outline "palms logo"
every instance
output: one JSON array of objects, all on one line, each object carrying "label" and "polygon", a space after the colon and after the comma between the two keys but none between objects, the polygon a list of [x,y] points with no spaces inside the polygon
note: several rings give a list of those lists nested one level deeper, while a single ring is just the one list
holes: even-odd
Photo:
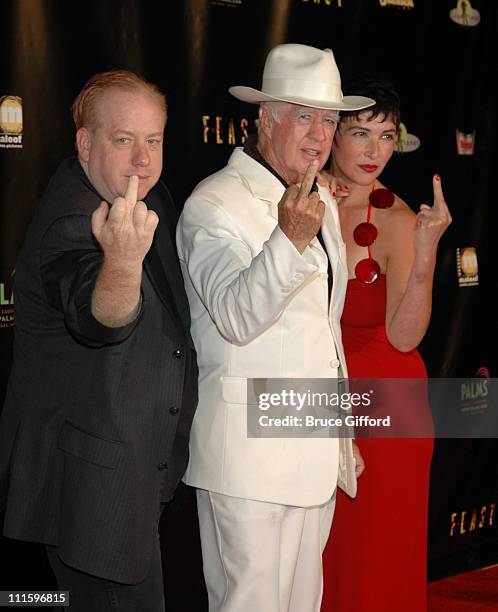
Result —
[{"label": "palms logo", "polygon": [[421,143],[419,138],[415,135],[409,133],[404,123],[400,122],[399,129],[395,145],[395,151],[399,153],[405,153],[414,151],[419,148]]},{"label": "palms logo", "polygon": [[[14,324],[14,295],[12,287],[12,280],[7,283],[0,283],[0,329],[5,328],[12,328]],[[11,275],[11,279],[14,275],[15,270],[14,269]]]},{"label": "palms logo", "polygon": [[476,373],[476,377],[485,378],[490,378],[490,374],[489,370],[486,366],[482,366],[480,367],[479,367]]},{"label": "palms logo", "polygon": [[480,12],[472,7],[470,0],[458,0],[457,7],[451,10],[449,14],[451,20],[460,25],[468,27],[472,27],[478,25],[480,21]]}]

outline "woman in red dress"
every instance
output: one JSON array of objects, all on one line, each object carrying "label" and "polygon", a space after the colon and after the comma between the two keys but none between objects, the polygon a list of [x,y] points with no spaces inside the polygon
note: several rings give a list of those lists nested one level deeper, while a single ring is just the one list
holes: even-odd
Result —
[{"label": "woman in red dress", "polygon": [[[426,331],[430,319],[432,286],[438,242],[451,220],[443,195],[439,175],[433,177],[434,206],[422,205],[417,215],[396,195],[386,189],[377,179],[393,154],[399,126],[399,99],[391,84],[369,80],[356,83],[347,93],[367,96],[376,100],[376,105],[364,111],[343,113],[335,137],[331,171],[341,188],[337,187],[342,234],[347,248],[349,279],[342,321],[343,341],[350,378],[427,378],[425,366],[416,348]],[[359,481],[357,498],[353,500],[338,490],[336,507],[331,534],[324,553],[324,591],[321,612],[422,612],[426,610],[426,554],[429,475],[433,444],[432,438],[402,439],[357,439],[366,467]],[[412,398],[401,407],[410,419],[411,407],[417,404],[419,422],[431,419],[425,396],[419,401]]]}]

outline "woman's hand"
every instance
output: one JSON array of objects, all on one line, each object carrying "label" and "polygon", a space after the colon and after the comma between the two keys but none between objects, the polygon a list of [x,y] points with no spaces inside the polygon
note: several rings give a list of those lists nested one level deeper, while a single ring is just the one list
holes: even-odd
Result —
[{"label": "woman's hand", "polygon": [[356,478],[359,478],[363,472],[365,468],[365,463],[362,456],[357,444],[353,441],[352,446],[353,455],[355,460],[355,470]]},{"label": "woman's hand", "polygon": [[439,240],[452,220],[452,219],[445,201],[442,188],[440,175],[436,174],[433,179],[434,203],[432,207],[426,204],[420,205],[420,211],[416,217],[415,240],[415,251],[420,252],[436,251]]},{"label": "woman's hand", "polygon": [[332,197],[336,199],[337,203],[339,204],[341,200],[349,195],[349,189],[347,185],[339,183],[337,178],[332,174],[328,171],[322,169],[316,176],[318,184],[324,187],[328,190]]}]

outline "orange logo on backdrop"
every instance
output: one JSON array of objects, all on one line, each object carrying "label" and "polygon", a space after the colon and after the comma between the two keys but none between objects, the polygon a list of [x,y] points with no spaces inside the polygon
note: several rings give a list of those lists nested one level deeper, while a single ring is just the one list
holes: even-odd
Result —
[{"label": "orange logo on backdrop", "polygon": [[246,141],[249,135],[248,131],[249,121],[247,118],[234,119],[233,117],[227,118],[221,115],[202,115],[203,137],[204,144],[235,145],[243,145]]},{"label": "orange logo on backdrop", "polygon": [[414,1],[412,0],[379,0],[379,4],[383,7],[388,6],[395,6],[401,8],[411,9],[414,8]]},{"label": "orange logo on backdrop", "polygon": [[460,287],[469,286],[476,286],[479,284],[478,271],[478,265],[477,252],[475,247],[456,248],[457,270],[457,274],[459,285]]},{"label": "orange logo on backdrop", "polygon": [[480,12],[472,7],[470,0],[458,0],[456,8],[452,9],[449,14],[451,20],[462,26],[471,27],[478,25],[480,21]]},{"label": "orange logo on backdrop", "polygon": [[395,151],[399,153],[406,153],[414,151],[419,148],[421,144],[420,139],[416,135],[409,133],[404,123],[400,121],[399,131],[396,140],[395,147]]},{"label": "orange logo on backdrop", "polygon": [[449,536],[453,537],[478,530],[494,526],[494,510],[497,502],[492,502],[486,505],[483,505],[479,508],[451,513],[450,518],[450,529]]},{"label": "orange logo on backdrop", "polygon": [[22,99],[17,96],[7,95],[0,97],[0,148],[22,148],[23,115],[22,112]]}]

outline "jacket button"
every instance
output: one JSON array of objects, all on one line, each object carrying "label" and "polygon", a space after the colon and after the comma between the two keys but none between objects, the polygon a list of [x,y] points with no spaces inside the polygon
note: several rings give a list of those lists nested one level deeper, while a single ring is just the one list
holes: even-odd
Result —
[{"label": "jacket button", "polygon": [[332,359],[329,364],[331,368],[338,368],[340,365],[340,361],[337,359]]},{"label": "jacket button", "polygon": [[179,349],[175,349],[177,350],[173,351],[172,356],[177,359],[181,359],[183,356],[183,352]]},{"label": "jacket button", "polygon": [[158,464],[157,467],[158,470],[163,470],[168,468],[168,466],[167,462],[162,462]]},{"label": "jacket button", "polygon": [[179,412],[179,408],[175,406],[173,406],[169,408],[169,412],[171,415],[175,415]]}]

